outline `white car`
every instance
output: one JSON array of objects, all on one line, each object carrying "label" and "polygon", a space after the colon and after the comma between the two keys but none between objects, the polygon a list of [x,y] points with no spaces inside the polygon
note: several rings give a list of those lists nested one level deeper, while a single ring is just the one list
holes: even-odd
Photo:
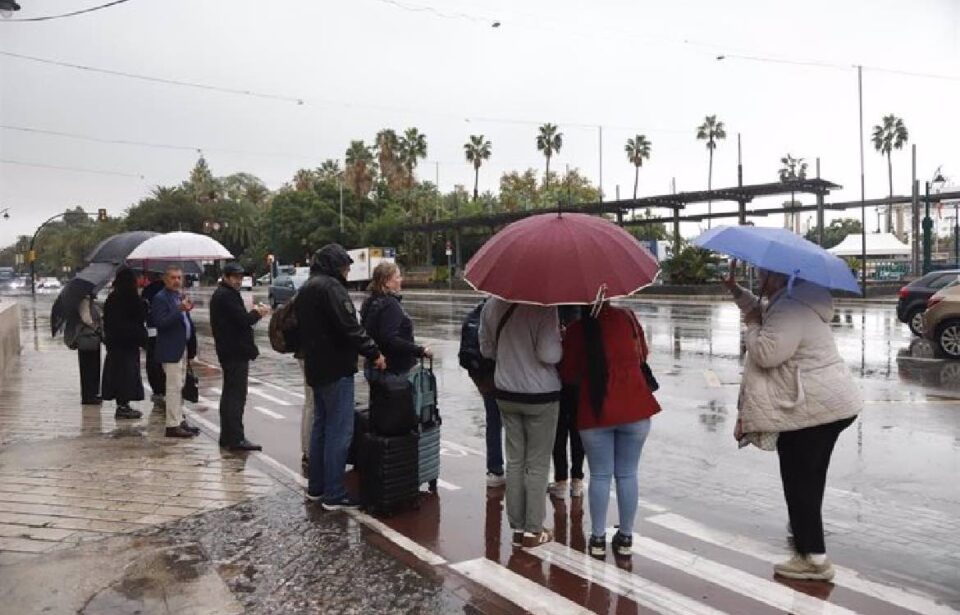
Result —
[{"label": "white car", "polygon": [[253,290],[254,284],[254,280],[252,276],[243,276],[240,287],[243,290]]},{"label": "white car", "polygon": [[57,278],[49,277],[39,279],[37,286],[38,288],[47,289],[51,289],[55,290],[63,288],[61,282]]}]

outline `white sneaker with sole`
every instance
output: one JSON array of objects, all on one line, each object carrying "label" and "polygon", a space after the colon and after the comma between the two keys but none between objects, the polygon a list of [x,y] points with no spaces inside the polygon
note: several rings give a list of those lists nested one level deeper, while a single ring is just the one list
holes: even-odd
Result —
[{"label": "white sneaker with sole", "polygon": [[822,564],[817,564],[812,561],[809,556],[796,554],[790,560],[774,565],[774,571],[776,575],[791,579],[829,581],[833,579],[835,575],[835,570],[829,560],[825,559]]},{"label": "white sneaker with sole", "polygon": [[489,488],[494,488],[503,486],[506,482],[504,474],[499,475],[491,472],[488,472],[486,476],[486,486]]}]

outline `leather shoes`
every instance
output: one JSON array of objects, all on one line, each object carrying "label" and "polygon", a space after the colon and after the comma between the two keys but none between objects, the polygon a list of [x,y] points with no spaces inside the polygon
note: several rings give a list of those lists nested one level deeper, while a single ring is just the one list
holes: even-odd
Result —
[{"label": "leather shoes", "polygon": [[201,431],[198,427],[190,425],[184,420],[180,424],[180,428],[193,433],[196,435],[199,435]]},{"label": "leather shoes", "polygon": [[196,437],[197,433],[190,430],[185,429],[181,426],[177,426],[175,427],[167,427],[165,430],[165,437],[182,438],[191,438]]},{"label": "leather shoes", "polygon": [[248,440],[244,439],[239,442],[229,446],[227,448],[232,451],[262,451],[262,446],[251,442]]}]

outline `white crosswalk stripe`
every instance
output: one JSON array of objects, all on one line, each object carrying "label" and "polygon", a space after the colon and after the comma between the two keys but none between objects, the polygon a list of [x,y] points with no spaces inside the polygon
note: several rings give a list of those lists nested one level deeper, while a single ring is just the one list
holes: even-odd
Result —
[{"label": "white crosswalk stripe", "polygon": [[[785,555],[768,545],[754,539],[717,530],[695,521],[674,513],[667,513],[646,518],[644,521],[678,532],[705,542],[730,549],[769,563],[775,563],[785,559]],[[857,571],[835,565],[837,575],[833,581],[837,585],[844,586],[855,591],[878,598],[891,604],[925,615],[955,615],[956,611],[938,603],[929,597],[919,595],[899,588],[865,579]]]},{"label": "white crosswalk stripe", "polygon": [[486,558],[478,558],[451,565],[452,569],[535,615],[589,615],[593,612],[544,587]]}]

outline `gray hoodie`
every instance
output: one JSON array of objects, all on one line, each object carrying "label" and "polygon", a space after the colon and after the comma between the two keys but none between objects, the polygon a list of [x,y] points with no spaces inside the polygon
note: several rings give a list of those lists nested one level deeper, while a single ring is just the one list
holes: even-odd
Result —
[{"label": "gray hoodie", "polygon": [[498,343],[496,337],[498,325],[512,304],[497,298],[491,298],[482,309],[479,334],[480,350],[484,358],[496,359],[495,381],[498,398],[523,403],[545,403],[558,400],[561,383],[556,367],[562,358],[562,346],[557,308],[518,304],[503,328]]}]

